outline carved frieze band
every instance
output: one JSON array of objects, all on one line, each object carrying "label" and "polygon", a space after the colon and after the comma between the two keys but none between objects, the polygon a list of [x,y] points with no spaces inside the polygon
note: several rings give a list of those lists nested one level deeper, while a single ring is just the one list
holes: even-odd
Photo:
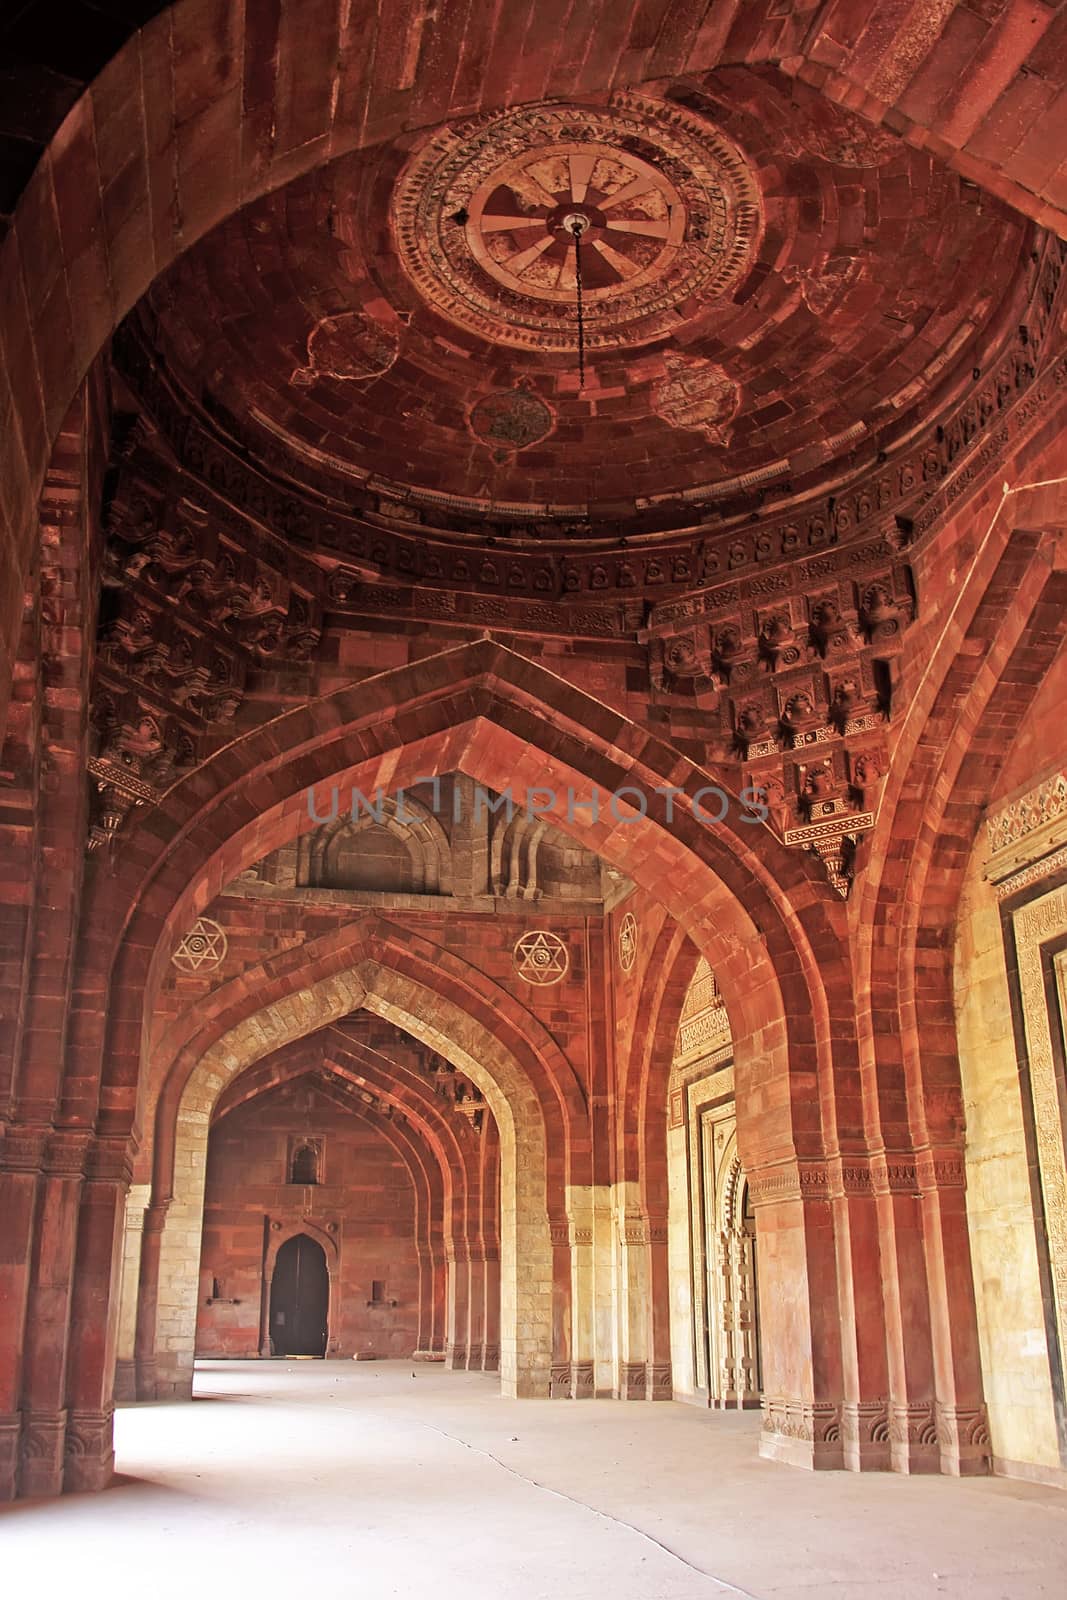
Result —
[{"label": "carved frieze band", "polygon": [[986,826],[991,852],[996,853],[1010,847],[1050,822],[1067,814],[1067,771],[1061,770],[1048,778],[1024,795],[999,810],[987,819]]},{"label": "carved frieze band", "polygon": [[1024,794],[999,809],[986,819],[986,831],[990,853],[985,875],[995,883],[997,896],[1002,899],[1054,872],[1065,853],[1062,847],[1067,830],[1067,770],[1061,769]]},{"label": "carved frieze band", "polygon": [[806,1160],[754,1173],[750,1178],[750,1190],[754,1207],[794,1199],[828,1199],[889,1193],[919,1194],[930,1191],[964,1187],[965,1169],[962,1157],[925,1152],[916,1156],[904,1157],[877,1155],[866,1158],[838,1158],[821,1162]]},{"label": "carved frieze band", "polygon": [[1008,899],[1029,886],[1052,877],[1067,868],[1067,846],[1039,859],[1011,876],[998,882],[994,888],[999,901]]}]

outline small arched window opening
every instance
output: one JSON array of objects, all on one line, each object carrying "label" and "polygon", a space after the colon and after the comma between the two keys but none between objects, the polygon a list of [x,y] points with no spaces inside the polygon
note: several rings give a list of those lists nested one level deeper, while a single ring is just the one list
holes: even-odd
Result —
[{"label": "small arched window opening", "polygon": [[290,1164],[290,1183],[302,1185],[315,1185],[319,1183],[319,1151],[314,1143],[305,1142],[296,1146],[292,1152]]}]

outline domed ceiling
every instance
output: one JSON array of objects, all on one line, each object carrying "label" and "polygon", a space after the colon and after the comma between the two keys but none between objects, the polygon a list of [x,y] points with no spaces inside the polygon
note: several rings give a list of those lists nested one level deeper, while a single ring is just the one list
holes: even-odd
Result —
[{"label": "domed ceiling", "polygon": [[[340,160],[243,210],[191,250],[156,286],[139,316],[174,383],[271,471],[343,500],[362,486],[452,512],[619,519],[680,499],[712,499],[728,485],[789,483],[794,492],[824,480],[859,447],[872,451],[904,437],[937,388],[974,364],[1018,270],[1027,225],[931,159],[769,72],[719,71],[701,85],[618,93],[605,103],[535,105],[473,118]],[[578,272],[584,351],[579,355]]]}]

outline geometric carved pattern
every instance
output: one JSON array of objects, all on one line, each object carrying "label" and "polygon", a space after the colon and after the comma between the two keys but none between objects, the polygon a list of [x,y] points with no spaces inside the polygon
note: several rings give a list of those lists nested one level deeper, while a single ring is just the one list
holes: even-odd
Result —
[{"label": "geometric carved pattern", "polygon": [[683,1002],[675,1050],[675,1059],[691,1057],[696,1051],[710,1052],[730,1043],[730,1028],[728,1016],[714,976],[705,958],[700,958]]},{"label": "geometric carved pattern", "polygon": [[1024,837],[1067,812],[1067,772],[1061,771],[989,817],[986,824],[991,852],[1000,851],[1020,842]]},{"label": "geometric carved pattern", "polygon": [[210,919],[200,917],[182,938],[172,955],[172,963],[181,970],[188,972],[199,972],[217,967],[225,957],[227,946],[226,934],[220,925]]},{"label": "geometric carved pattern", "polygon": [[569,963],[569,953],[566,945],[560,937],[551,931],[537,930],[525,934],[515,943],[513,960],[518,974],[527,981],[538,986],[550,986],[562,980],[568,971]]}]

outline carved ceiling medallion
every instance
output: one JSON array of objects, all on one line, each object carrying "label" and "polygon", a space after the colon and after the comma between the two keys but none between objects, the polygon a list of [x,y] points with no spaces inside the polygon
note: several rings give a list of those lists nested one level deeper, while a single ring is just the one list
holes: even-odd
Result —
[{"label": "carved ceiling medallion", "polygon": [[676,329],[681,303],[727,294],[749,265],[761,228],[760,191],[743,155],[716,127],[677,106],[622,92],[603,108],[536,105],[453,124],[438,133],[414,155],[398,181],[392,215],[401,261],[425,298],[459,324],[494,342],[546,351],[574,351],[576,335],[575,254],[567,220],[582,215],[582,266],[587,345],[591,350],[641,344]]}]

